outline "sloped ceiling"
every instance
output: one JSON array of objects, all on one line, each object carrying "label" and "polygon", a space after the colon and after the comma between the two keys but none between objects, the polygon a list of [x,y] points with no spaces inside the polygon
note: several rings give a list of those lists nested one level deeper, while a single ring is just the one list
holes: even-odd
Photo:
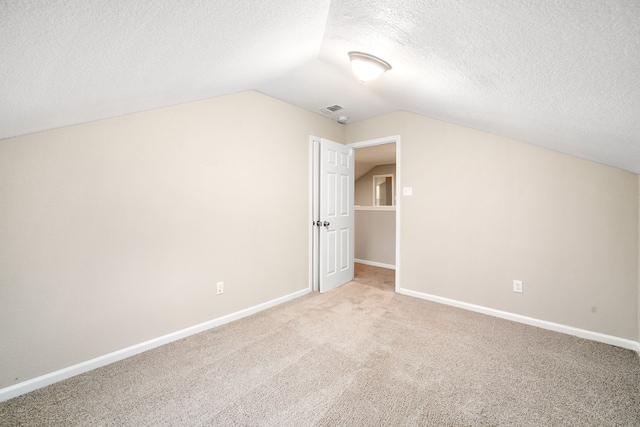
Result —
[{"label": "sloped ceiling", "polygon": [[394,143],[385,144],[372,146],[361,148],[355,150],[355,166],[354,177],[356,181],[377,166],[383,165],[394,164],[396,163],[396,144]]},{"label": "sloped ceiling", "polygon": [[[247,90],[256,90],[319,114],[319,107],[337,103],[346,108],[328,117],[348,116],[351,123],[399,110],[407,110],[640,173],[640,2],[633,0],[576,0],[525,2],[478,0],[417,1],[349,0],[249,0],[239,1],[111,0],[105,3],[82,0],[5,0],[0,3],[0,138],[2,138]],[[389,61],[394,68],[378,80],[362,85],[350,73],[347,51],[364,51]]]}]

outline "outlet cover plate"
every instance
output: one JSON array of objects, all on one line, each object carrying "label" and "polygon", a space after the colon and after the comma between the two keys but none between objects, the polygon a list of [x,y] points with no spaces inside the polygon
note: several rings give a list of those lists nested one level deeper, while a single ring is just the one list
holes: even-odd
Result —
[{"label": "outlet cover plate", "polygon": [[513,283],[513,291],[518,293],[522,293],[523,291],[523,285],[521,280],[514,280]]}]

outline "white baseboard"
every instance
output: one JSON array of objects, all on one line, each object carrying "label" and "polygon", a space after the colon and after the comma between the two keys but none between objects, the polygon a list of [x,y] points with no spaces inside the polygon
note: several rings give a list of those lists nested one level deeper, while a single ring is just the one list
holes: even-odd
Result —
[{"label": "white baseboard", "polygon": [[640,342],[630,340],[577,328],[520,315],[463,302],[446,298],[405,289],[399,288],[398,293],[430,301],[460,308],[529,325],[541,328],[571,335],[636,351],[640,356]]},{"label": "white baseboard", "polygon": [[372,261],[358,259],[354,259],[354,262],[372,266],[384,268],[391,269],[395,270],[397,266],[389,264],[388,264]]},{"label": "white baseboard", "polygon": [[222,325],[256,313],[291,300],[309,293],[311,289],[306,289],[245,309],[178,331],[125,348],[69,367],[65,368],[4,388],[0,389],[0,402],[4,401],[89,371],[124,359],[172,342]]}]

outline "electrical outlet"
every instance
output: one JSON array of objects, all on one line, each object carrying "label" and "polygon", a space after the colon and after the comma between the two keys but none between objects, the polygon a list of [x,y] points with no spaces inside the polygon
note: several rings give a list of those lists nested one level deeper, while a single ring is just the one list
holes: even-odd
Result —
[{"label": "electrical outlet", "polygon": [[217,294],[223,294],[224,290],[224,282],[217,282]]},{"label": "electrical outlet", "polygon": [[523,291],[523,285],[521,280],[514,280],[513,283],[513,291],[518,293],[522,293]]}]

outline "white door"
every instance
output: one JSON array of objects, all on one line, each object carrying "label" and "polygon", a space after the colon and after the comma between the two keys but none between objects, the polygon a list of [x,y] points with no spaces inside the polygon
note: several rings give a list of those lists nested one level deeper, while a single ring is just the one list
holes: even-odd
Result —
[{"label": "white door", "polygon": [[354,217],[353,213],[354,183],[354,158],[353,149],[328,140],[322,139],[320,145],[320,189],[319,224],[316,224],[319,229],[319,289],[321,293],[326,292],[352,280],[354,276]]}]

